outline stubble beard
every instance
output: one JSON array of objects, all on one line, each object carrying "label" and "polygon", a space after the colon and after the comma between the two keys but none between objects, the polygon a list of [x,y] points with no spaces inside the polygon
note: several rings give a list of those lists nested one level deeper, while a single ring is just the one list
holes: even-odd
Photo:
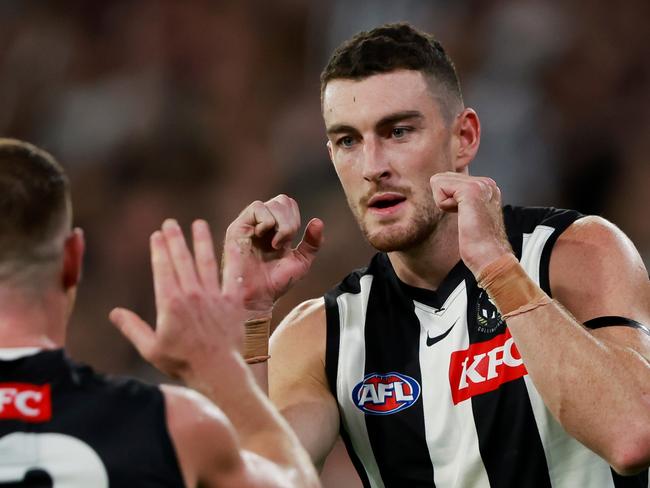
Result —
[{"label": "stubble beard", "polygon": [[381,252],[403,252],[417,247],[432,236],[436,231],[444,214],[435,204],[432,200],[416,206],[414,213],[405,224],[388,224],[384,226],[380,226],[372,233],[367,223],[360,214],[358,208],[353,208],[353,212],[364,236],[371,246]]}]

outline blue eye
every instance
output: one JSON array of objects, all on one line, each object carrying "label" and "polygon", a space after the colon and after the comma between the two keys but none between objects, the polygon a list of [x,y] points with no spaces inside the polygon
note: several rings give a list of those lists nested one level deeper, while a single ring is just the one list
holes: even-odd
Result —
[{"label": "blue eye", "polygon": [[350,148],[354,143],[354,138],[351,136],[344,136],[337,141],[337,145],[341,146],[345,148]]}]

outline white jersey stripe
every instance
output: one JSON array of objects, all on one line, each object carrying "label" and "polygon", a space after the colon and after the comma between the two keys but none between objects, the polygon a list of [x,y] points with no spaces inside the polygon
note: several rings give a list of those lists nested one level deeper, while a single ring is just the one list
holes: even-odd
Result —
[{"label": "white jersey stripe", "polygon": [[[525,380],[533,411],[545,453],[549,471],[549,475],[553,488],[596,487],[615,487],[609,466],[601,458],[574,439],[568,436],[546,407],[529,375],[526,375]],[[524,234],[523,239],[521,264],[533,280],[540,284],[540,274],[542,254],[548,240],[556,229],[542,225],[538,225],[531,234]],[[580,466],[579,471],[574,468]]]},{"label": "white jersey stripe", "polygon": [[340,328],[339,355],[337,373],[337,397],[341,410],[345,430],[349,433],[355,452],[363,465],[372,488],[384,488],[384,484],[371,446],[365,421],[365,414],[359,409],[354,404],[350,393],[359,382],[363,380],[365,367],[365,321],[368,299],[374,276],[366,275],[360,279],[360,294],[344,293],[337,298],[339,313]]},{"label": "white jersey stripe", "polygon": [[[440,310],[414,301],[415,311],[421,327],[419,350],[420,366],[422,373],[422,397],[427,445],[434,470],[434,481],[437,488],[448,488],[461,486],[469,488],[489,486],[488,476],[481,458],[476,427],[473,421],[472,402],[465,400],[451,409],[452,400],[447,368],[440,368],[440,357],[449,357],[455,351],[465,349],[469,346],[467,331],[467,298],[465,281],[462,281],[446,300]],[[454,324],[448,336],[431,346],[427,346],[427,338],[442,335],[449,328],[450,324]]]}]

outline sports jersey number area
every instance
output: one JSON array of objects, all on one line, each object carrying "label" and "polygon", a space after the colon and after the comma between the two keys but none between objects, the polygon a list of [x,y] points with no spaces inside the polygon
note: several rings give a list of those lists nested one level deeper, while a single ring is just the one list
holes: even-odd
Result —
[{"label": "sports jersey number area", "polygon": [[52,488],[108,488],[108,476],[104,465],[96,452],[88,445],[82,441],[73,437],[61,434],[49,433],[44,434],[28,433],[13,433],[0,438],[0,485],[21,486],[28,473],[43,472],[50,476]]}]

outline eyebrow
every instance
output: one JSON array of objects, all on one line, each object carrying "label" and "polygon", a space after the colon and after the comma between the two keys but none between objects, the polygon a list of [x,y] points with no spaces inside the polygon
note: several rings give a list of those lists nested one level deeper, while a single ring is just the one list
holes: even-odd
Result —
[{"label": "eyebrow", "polygon": [[[424,117],[420,111],[414,110],[408,110],[394,113],[386,116],[381,119],[375,124],[375,128],[382,128],[409,119],[423,119]],[[346,133],[358,133],[358,129],[346,124],[336,124],[326,129],[327,135]]]}]

